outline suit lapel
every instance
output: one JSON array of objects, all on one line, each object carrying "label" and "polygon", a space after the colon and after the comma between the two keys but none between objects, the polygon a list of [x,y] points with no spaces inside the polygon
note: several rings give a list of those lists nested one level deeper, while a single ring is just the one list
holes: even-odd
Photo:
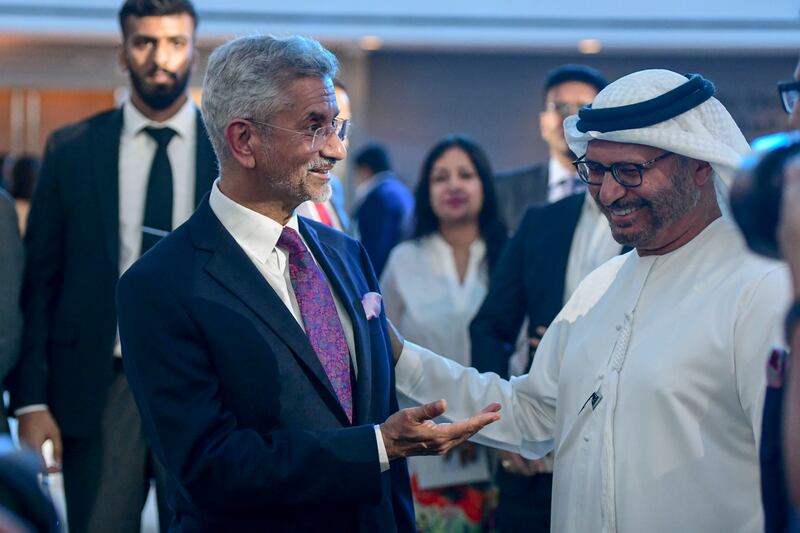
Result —
[{"label": "suit lapel", "polygon": [[355,409],[354,423],[366,423],[371,408],[372,364],[368,327],[361,302],[361,295],[351,281],[360,273],[352,272],[355,267],[345,262],[339,251],[321,240],[317,232],[307,221],[298,218],[300,231],[315,258],[322,269],[349,316],[353,327],[355,357],[358,373],[353,389],[353,397]]},{"label": "suit lapel", "polygon": [[249,308],[285,343],[300,362],[323,387],[327,392],[327,402],[346,425],[348,423],[346,415],[341,407],[324,370],[305,333],[282,301],[245,253],[218,220],[209,206],[208,201],[204,199],[191,221],[192,237],[196,247],[212,252],[211,257],[205,266],[205,271]]},{"label": "suit lapel", "polygon": [[559,216],[553,218],[551,227],[559,229],[555,232],[559,237],[552,240],[552,246],[548,261],[543,261],[542,266],[546,271],[542,279],[550,280],[554,296],[556,294],[560,303],[563,299],[567,266],[569,259],[569,254],[574,234],[586,196],[585,194],[571,196],[561,201],[564,202],[563,209],[552,211]]},{"label": "suit lapel", "polygon": [[216,157],[209,139],[201,114],[198,110],[196,113],[196,157],[195,172],[196,176],[195,181],[195,205],[199,205],[206,193],[210,190],[212,185],[218,174],[217,170]]},{"label": "suit lapel", "polygon": [[106,250],[109,258],[115,269],[119,271],[119,148],[122,125],[122,109],[116,109],[104,117],[106,123],[101,123],[91,130],[91,148],[93,164],[92,171],[92,177],[101,215]]}]

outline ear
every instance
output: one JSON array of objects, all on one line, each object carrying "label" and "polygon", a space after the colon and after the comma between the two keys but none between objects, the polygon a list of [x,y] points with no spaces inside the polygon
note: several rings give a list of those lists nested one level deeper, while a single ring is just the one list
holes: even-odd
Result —
[{"label": "ear", "polygon": [[226,126],[224,131],[226,140],[228,147],[231,152],[234,159],[243,167],[249,169],[255,168],[256,164],[256,148],[260,146],[260,140],[256,134],[252,123],[243,119],[237,118],[229,122]]},{"label": "ear", "polygon": [[713,170],[709,162],[693,159],[689,159],[690,169],[696,184],[699,186],[704,186],[711,178],[713,174]]}]

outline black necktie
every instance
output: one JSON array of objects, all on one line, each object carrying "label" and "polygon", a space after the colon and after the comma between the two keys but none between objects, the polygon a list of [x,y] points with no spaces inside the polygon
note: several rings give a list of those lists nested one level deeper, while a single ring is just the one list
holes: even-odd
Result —
[{"label": "black necktie", "polygon": [[143,222],[141,255],[147,251],[172,229],[173,186],[172,171],[167,151],[167,147],[176,132],[169,127],[159,128],[145,127],[144,131],[154,139],[158,146],[150,169]]}]

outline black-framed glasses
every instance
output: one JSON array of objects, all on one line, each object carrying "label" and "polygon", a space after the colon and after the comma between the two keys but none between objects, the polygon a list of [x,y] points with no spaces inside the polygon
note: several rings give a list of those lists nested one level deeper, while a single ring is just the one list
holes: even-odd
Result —
[{"label": "black-framed glasses", "polygon": [[675,154],[672,152],[666,152],[657,157],[642,163],[622,162],[613,163],[609,166],[605,166],[598,162],[589,160],[585,160],[585,155],[574,161],[573,162],[577,170],[579,178],[589,185],[597,186],[602,185],[606,172],[610,172],[614,180],[625,188],[634,188],[640,186],[643,181],[643,172],[659,161]]},{"label": "black-framed glasses", "polygon": [[308,131],[291,129],[264,122],[251,118],[245,118],[245,120],[264,126],[283,131],[303,136],[310,139],[310,150],[315,151],[321,148],[331,135],[336,134],[343,143],[348,137],[350,127],[350,119],[342,119],[338,118],[334,119],[330,125],[324,126]]},{"label": "black-framed glasses", "polygon": [[787,114],[791,114],[800,97],[800,81],[784,81],[782,82],[778,82],[777,87],[780,99],[784,110]]}]

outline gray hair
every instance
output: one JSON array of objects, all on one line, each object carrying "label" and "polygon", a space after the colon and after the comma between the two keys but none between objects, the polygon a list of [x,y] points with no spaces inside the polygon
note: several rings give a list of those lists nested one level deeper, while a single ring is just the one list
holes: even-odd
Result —
[{"label": "gray hair", "polygon": [[272,117],[288,108],[291,104],[285,93],[290,83],[299,78],[310,77],[333,79],[337,74],[338,62],[335,56],[314,39],[300,36],[280,37],[253,35],[234,39],[216,48],[210,56],[203,85],[202,114],[211,141],[221,166],[232,157],[225,136],[225,126],[235,118],[254,118],[268,123]]}]

